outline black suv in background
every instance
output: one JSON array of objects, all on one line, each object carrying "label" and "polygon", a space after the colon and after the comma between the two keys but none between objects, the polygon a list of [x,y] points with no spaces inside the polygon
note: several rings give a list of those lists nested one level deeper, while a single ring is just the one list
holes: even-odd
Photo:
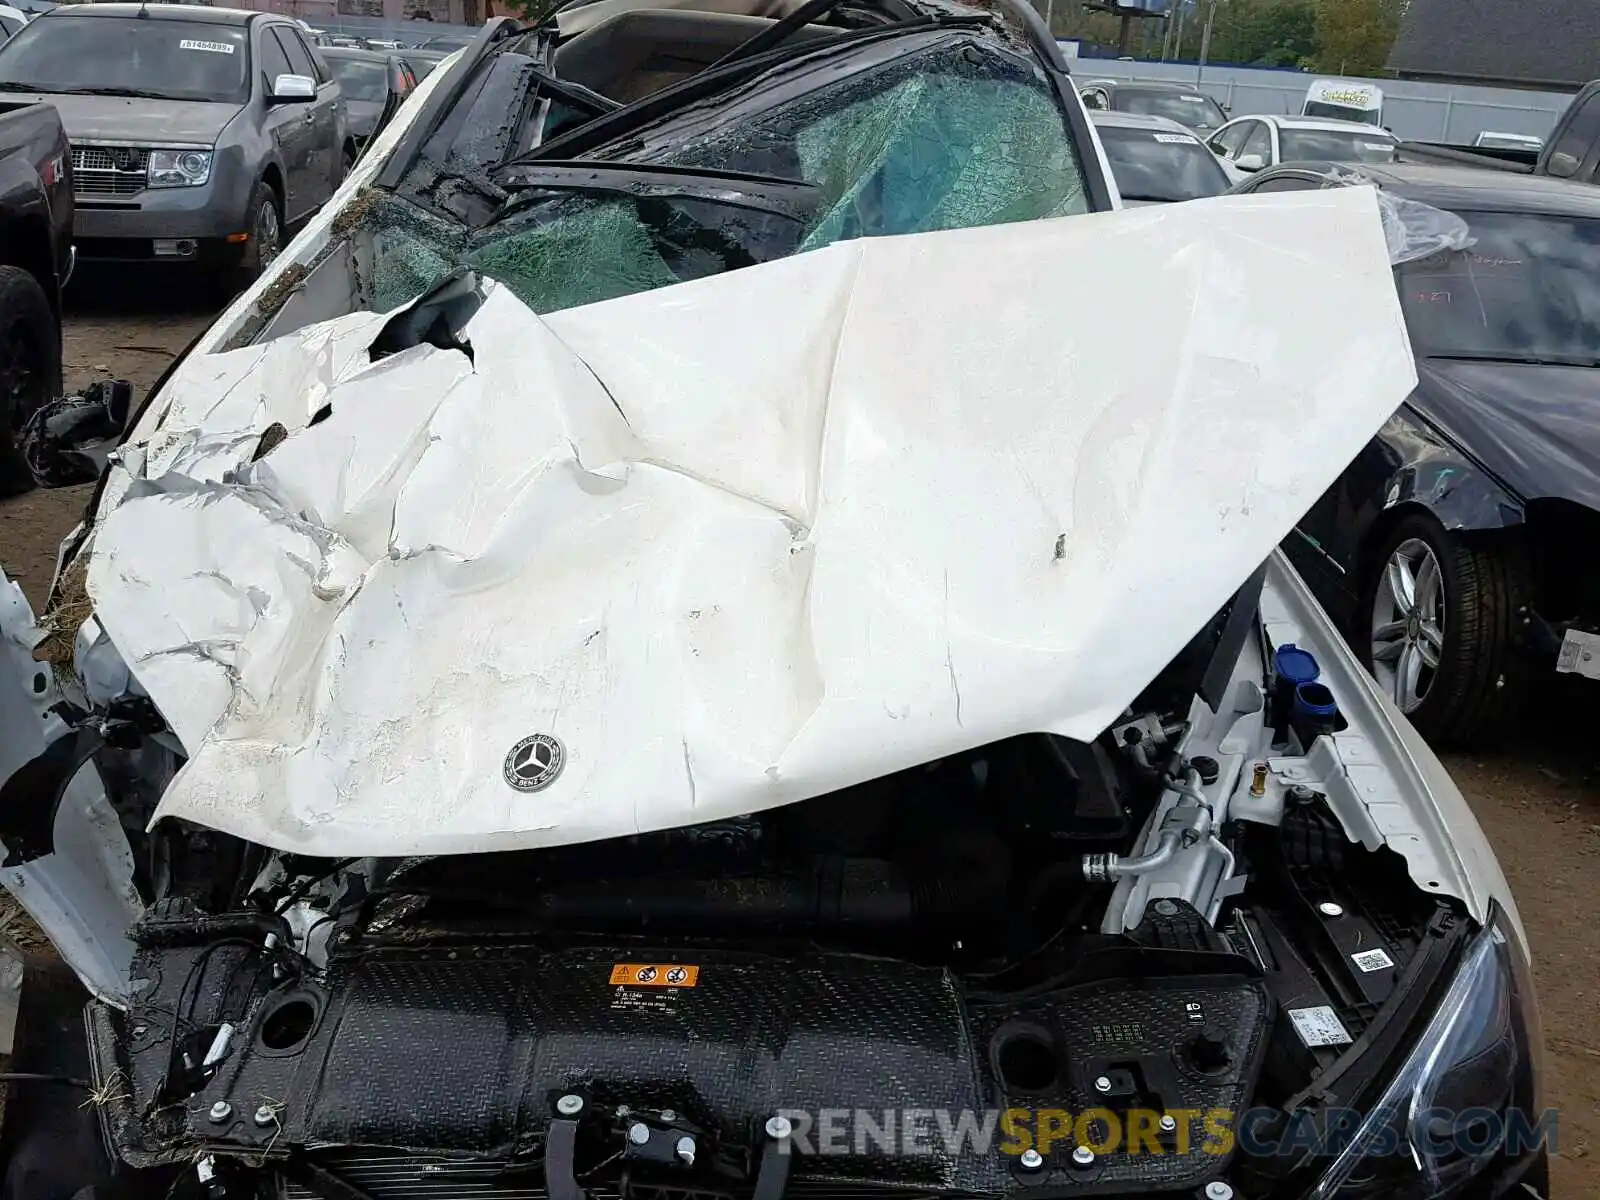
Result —
[{"label": "black suv in background", "polygon": [[60,297],[72,269],[73,188],[68,143],[57,113],[47,105],[37,104],[0,112],[0,271],[0,498],[31,489],[33,480],[16,446],[16,436],[36,408],[60,392],[62,369]]}]

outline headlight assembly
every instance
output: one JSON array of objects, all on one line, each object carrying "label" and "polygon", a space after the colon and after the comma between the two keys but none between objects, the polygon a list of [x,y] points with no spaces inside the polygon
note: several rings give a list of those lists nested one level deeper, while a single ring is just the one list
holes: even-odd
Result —
[{"label": "headlight assembly", "polygon": [[1512,1162],[1537,1154],[1542,1137],[1554,1129],[1535,1109],[1541,1041],[1528,964],[1506,918],[1496,909],[1488,926],[1470,944],[1442,1002],[1375,1105],[1308,1196],[1308,1200],[1379,1196],[1451,1197],[1497,1160]]},{"label": "headlight assembly", "polygon": [[152,188],[198,186],[208,183],[213,153],[208,150],[193,150],[155,149],[150,152],[147,170],[147,185]]}]

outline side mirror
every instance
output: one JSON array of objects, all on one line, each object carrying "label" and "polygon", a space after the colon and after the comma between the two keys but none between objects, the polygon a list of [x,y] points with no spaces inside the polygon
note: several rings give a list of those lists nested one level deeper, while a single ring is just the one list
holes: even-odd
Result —
[{"label": "side mirror", "polygon": [[316,81],[311,77],[295,74],[280,74],[274,80],[268,98],[268,104],[294,103],[315,100],[317,90]]},{"label": "side mirror", "polygon": [[1267,166],[1265,156],[1259,153],[1252,153],[1239,156],[1234,162],[1234,166],[1243,172],[1258,172]]}]

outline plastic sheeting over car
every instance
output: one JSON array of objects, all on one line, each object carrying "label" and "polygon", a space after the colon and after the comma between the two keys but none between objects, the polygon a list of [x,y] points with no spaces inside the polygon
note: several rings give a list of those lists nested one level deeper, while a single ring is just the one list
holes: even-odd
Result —
[{"label": "plastic sheeting over car", "polygon": [[540,317],[498,285],[462,331],[472,353],[419,345],[373,362],[367,351],[386,318],[360,312],[266,344],[189,360],[166,389],[155,435],[123,456],[135,480],[98,519],[87,580],[101,622],[192,754],[157,810],[284,849],[335,856],[470,852],[573,842],[681,825],[793,802],[1023,731],[1094,738],[1213,615],[1406,395],[1415,378],[1372,191],[1338,189],[838,244],[757,267]]}]

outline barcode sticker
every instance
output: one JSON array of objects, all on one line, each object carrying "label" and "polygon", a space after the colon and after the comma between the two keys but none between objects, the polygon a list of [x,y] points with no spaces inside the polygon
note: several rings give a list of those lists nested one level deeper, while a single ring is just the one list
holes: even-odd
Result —
[{"label": "barcode sticker", "polygon": [[1366,973],[1392,968],[1394,963],[1391,957],[1381,948],[1353,953],[1351,959],[1361,972]]},{"label": "barcode sticker", "polygon": [[181,39],[178,47],[182,49],[231,55],[235,53],[235,45],[228,43],[186,39]]},{"label": "barcode sticker", "polygon": [[1193,144],[1195,139],[1184,135],[1168,133],[1157,133],[1153,136],[1158,143],[1171,144]]},{"label": "barcode sticker", "polygon": [[1309,1047],[1349,1045],[1353,1040],[1342,1024],[1333,1008],[1328,1005],[1289,1010],[1288,1014],[1302,1042]]}]

